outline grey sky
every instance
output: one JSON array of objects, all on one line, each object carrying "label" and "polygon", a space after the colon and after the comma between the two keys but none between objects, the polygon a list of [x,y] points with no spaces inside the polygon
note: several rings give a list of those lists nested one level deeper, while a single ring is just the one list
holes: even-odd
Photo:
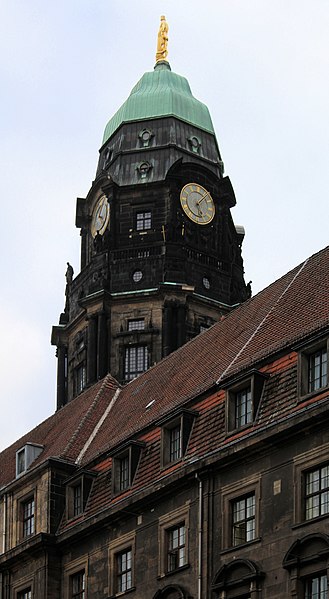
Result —
[{"label": "grey sky", "polygon": [[50,332],[64,306],[65,264],[70,260],[77,274],[79,270],[79,234],[74,225],[76,196],[86,196],[94,176],[104,127],[143,73],[154,66],[156,39],[160,15],[165,14],[169,24],[169,59],[172,69],[188,78],[193,94],[209,106],[225,166],[236,193],[237,205],[233,210],[234,223],[244,225],[246,230],[243,252],[247,282],[252,279],[254,294],[310,255],[327,245],[329,130],[328,114],[329,98],[329,2],[325,0],[235,0],[147,0],[116,2],[109,0],[3,0],[0,6],[1,156],[1,274],[2,290],[0,298],[1,338],[0,350],[1,396],[0,449],[55,411],[56,365],[54,348],[50,346]]}]

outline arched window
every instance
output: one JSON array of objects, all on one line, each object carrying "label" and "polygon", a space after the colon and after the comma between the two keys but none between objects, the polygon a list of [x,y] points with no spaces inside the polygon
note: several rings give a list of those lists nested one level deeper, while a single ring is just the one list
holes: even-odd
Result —
[{"label": "arched window", "polygon": [[328,568],[329,546],[329,536],[323,533],[315,533],[296,540],[288,551],[283,561],[283,567],[290,573],[290,596],[299,599],[328,599]]},{"label": "arched window", "polygon": [[168,585],[163,588],[164,589],[159,589],[155,594],[153,598],[154,599],[188,599],[188,595],[187,595],[182,587],[174,584],[175,585]]},{"label": "arched window", "polygon": [[250,560],[242,559],[237,559],[222,566],[222,567],[215,576],[212,587],[213,594],[219,599],[260,599],[261,584],[264,574],[259,568],[256,563]]}]

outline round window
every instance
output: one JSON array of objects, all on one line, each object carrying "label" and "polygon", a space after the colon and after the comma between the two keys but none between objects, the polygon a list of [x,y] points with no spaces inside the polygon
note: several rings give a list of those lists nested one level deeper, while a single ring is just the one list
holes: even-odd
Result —
[{"label": "round window", "polygon": [[203,277],[203,280],[202,280],[204,288],[208,290],[210,289],[210,282],[208,278],[207,277]]},{"label": "round window", "polygon": [[133,274],[133,281],[136,283],[140,281],[142,279],[143,275],[142,271],[138,270],[136,270]]}]

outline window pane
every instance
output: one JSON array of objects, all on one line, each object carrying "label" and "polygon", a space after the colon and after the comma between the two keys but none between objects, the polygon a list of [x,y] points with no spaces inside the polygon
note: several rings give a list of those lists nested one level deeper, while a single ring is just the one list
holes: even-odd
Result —
[{"label": "window pane", "polygon": [[305,599],[328,599],[328,583],[326,575],[320,575],[312,578],[306,581],[305,586],[305,593],[304,595]]},{"label": "window pane", "polygon": [[180,525],[171,529],[167,531],[168,541],[168,553],[167,568],[169,572],[174,570],[186,564],[186,532],[185,525]]},{"label": "window pane", "polygon": [[317,390],[327,385],[327,352],[326,348],[322,348],[309,356],[309,361],[308,365],[309,371],[309,392]]},{"label": "window pane", "polygon": [[128,381],[133,379],[140,374],[145,371],[148,367],[148,347],[143,345],[139,346],[127,347],[125,351],[125,371],[124,378]]},{"label": "window pane", "polygon": [[170,461],[174,461],[181,458],[181,426],[179,425],[169,430],[169,440],[170,448],[169,457]]},{"label": "window pane", "polygon": [[250,387],[237,392],[235,398],[235,427],[238,428],[247,424],[252,421],[252,408],[251,391]]},{"label": "window pane", "polygon": [[129,549],[120,553],[116,556],[117,568],[117,592],[124,592],[132,587],[132,553],[131,549]]},{"label": "window pane", "polygon": [[234,501],[232,505],[232,541],[234,546],[251,541],[255,538],[255,495],[253,494],[246,497]]},{"label": "window pane", "polygon": [[85,595],[85,574],[84,570],[82,571],[81,571],[76,574],[72,575],[71,580],[71,588],[72,590],[71,595],[72,599],[84,599]]},{"label": "window pane", "polygon": [[317,517],[321,515],[329,513],[329,466],[327,465],[320,468],[315,469],[312,471],[305,474],[305,515],[306,520]]}]

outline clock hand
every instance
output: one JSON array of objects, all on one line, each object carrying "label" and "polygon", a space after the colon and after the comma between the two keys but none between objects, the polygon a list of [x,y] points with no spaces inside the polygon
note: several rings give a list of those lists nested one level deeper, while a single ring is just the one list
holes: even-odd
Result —
[{"label": "clock hand", "polygon": [[198,205],[200,205],[201,202],[205,200],[206,196],[209,195],[209,192],[206,192],[200,199],[200,200],[195,203]]}]

